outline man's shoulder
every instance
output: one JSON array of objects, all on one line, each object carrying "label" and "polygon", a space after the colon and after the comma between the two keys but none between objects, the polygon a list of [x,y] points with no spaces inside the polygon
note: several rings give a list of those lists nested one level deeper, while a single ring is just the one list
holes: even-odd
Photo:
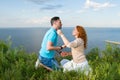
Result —
[{"label": "man's shoulder", "polygon": [[46,37],[53,38],[57,37],[57,33],[52,30],[48,30],[46,34]]},{"label": "man's shoulder", "polygon": [[51,29],[49,30],[49,34],[53,35],[57,35],[57,32],[55,30]]}]

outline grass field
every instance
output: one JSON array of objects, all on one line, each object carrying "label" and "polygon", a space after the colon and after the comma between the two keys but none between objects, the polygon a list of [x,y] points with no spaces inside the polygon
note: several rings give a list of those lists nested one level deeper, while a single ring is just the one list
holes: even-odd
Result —
[{"label": "grass field", "polygon": [[[62,70],[50,72],[47,71],[41,67],[37,70],[36,71],[34,66],[37,58],[37,53],[32,53],[30,54],[25,51],[24,48],[19,47],[15,48],[11,48],[11,41],[6,41],[8,42],[2,41],[0,41],[0,80],[120,80],[120,50],[119,46],[115,45],[106,44],[106,48],[105,49],[101,51],[99,48],[95,48],[91,49],[91,51],[86,55],[88,62],[89,60],[89,65],[91,66],[92,70],[92,72],[87,76],[80,72],[78,72],[72,71],[63,73],[63,71]],[[57,57],[58,61],[60,61],[62,58]]]}]

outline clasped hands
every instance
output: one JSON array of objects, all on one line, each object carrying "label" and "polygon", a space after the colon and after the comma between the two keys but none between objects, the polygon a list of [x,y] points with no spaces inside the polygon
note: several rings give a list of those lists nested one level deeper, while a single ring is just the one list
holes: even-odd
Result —
[{"label": "clasped hands", "polygon": [[[65,57],[69,55],[69,53],[67,52],[62,51],[60,54],[62,57]],[[67,45],[62,45],[62,48],[65,48],[66,46]]]}]

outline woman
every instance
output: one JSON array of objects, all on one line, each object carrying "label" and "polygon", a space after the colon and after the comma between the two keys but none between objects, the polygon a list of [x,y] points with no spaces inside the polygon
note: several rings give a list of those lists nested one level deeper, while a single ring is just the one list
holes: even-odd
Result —
[{"label": "woman", "polygon": [[69,42],[60,29],[59,31],[58,29],[57,33],[59,34],[63,41],[65,45],[69,48],[71,48],[71,52],[68,53],[68,55],[72,55],[72,58],[74,58],[70,61],[66,59],[63,59],[61,62],[61,63],[63,67],[64,71],[76,70],[76,71],[80,70],[81,71],[85,71],[86,76],[90,70],[91,70],[88,64],[88,62],[85,56],[84,51],[86,49],[87,45],[87,35],[83,27],[81,26],[76,26],[74,29],[72,34],[75,38],[75,40],[71,42]]}]

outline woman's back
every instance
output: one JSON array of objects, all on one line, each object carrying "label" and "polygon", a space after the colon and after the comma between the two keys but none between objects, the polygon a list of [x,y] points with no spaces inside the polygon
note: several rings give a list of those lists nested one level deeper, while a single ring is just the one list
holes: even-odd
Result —
[{"label": "woman's back", "polygon": [[84,41],[80,38],[78,38],[68,44],[67,47],[71,48],[71,49],[73,60],[75,63],[79,63],[85,61],[86,59],[84,53]]}]

